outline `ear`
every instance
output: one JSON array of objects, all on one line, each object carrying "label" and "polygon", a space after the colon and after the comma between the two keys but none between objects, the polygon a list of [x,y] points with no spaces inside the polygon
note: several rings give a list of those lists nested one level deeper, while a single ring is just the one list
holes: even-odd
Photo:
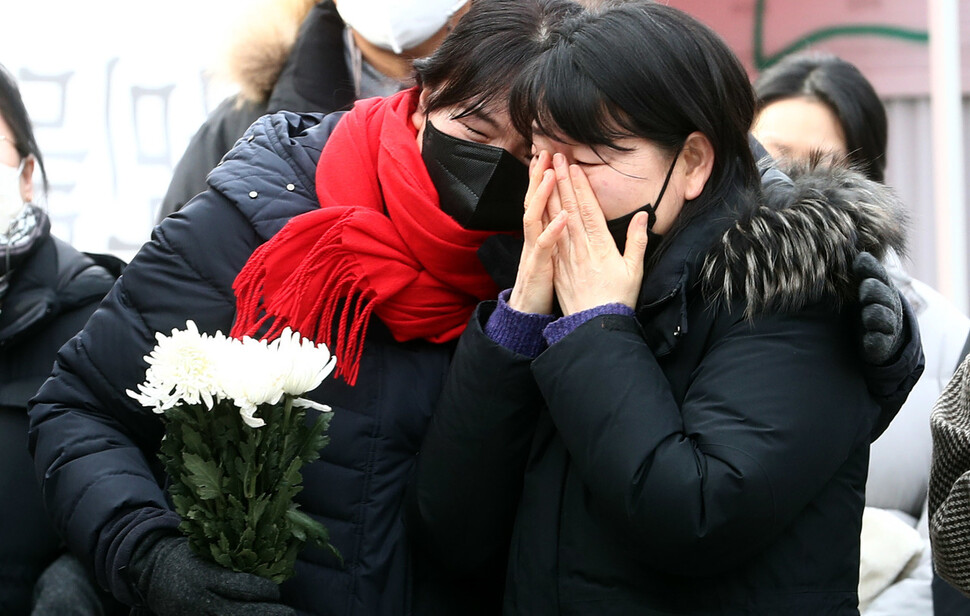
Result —
[{"label": "ear", "polygon": [[20,177],[20,193],[23,200],[28,203],[33,201],[33,175],[35,163],[35,158],[31,155],[24,159],[24,168]]},{"label": "ear", "polygon": [[684,200],[690,200],[697,198],[702,192],[712,172],[714,161],[714,149],[708,138],[702,133],[695,131],[687,137],[681,155],[684,161],[684,172],[685,176],[684,191]]},{"label": "ear", "polygon": [[426,88],[422,88],[419,97],[417,106],[411,117],[412,122],[419,135],[422,131],[426,118],[427,99],[430,92]]}]

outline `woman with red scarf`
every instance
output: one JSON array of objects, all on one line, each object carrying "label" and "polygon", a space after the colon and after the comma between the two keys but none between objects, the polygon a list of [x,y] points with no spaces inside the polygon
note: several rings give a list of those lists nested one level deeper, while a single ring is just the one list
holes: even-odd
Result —
[{"label": "woman with red scarf", "polygon": [[[417,63],[418,87],[388,98],[362,100],[347,114],[322,117],[284,112],[260,118],[208,178],[209,189],[159,226],[82,332],[63,348],[52,375],[32,403],[30,445],[51,517],[74,551],[87,558],[102,584],[122,601],[158,614],[381,614],[473,613],[496,605],[475,594],[475,585],[495,590],[487,577],[467,582],[438,567],[407,541],[402,515],[404,491],[457,340],[477,303],[500,289],[492,277],[513,278],[515,259],[492,259],[513,266],[489,273],[478,254],[486,240],[520,230],[530,146],[509,122],[508,83],[546,44],[551,25],[579,8],[562,0],[478,0],[434,55]],[[206,564],[191,553],[177,529],[180,519],[168,503],[156,457],[163,430],[160,419],[124,394],[142,380],[155,333],[184,327],[191,318],[201,331],[272,337],[287,325],[329,346],[338,359],[336,378],[328,379],[311,397],[334,408],[327,445],[320,460],[305,468],[300,508],[327,525],[343,563],[324,551],[306,547],[298,558],[295,577],[280,585]]]}]

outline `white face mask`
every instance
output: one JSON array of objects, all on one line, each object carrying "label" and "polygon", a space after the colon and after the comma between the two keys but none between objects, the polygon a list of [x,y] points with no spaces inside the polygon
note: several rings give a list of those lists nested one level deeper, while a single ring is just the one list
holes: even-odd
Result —
[{"label": "white face mask", "polygon": [[21,195],[21,176],[27,159],[22,159],[20,164],[16,169],[0,163],[0,234],[6,233],[13,221],[17,219],[24,209],[25,203]]},{"label": "white face mask", "polygon": [[417,46],[427,40],[444,26],[455,12],[465,5],[468,0],[338,0],[337,10],[344,22],[368,41],[378,47],[398,53]]}]

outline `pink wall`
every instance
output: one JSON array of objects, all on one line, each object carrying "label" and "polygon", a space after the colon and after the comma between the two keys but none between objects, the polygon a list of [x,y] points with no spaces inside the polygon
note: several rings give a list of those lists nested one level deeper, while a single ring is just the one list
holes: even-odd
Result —
[{"label": "pink wall", "polygon": [[[785,0],[670,0],[670,4],[690,13],[716,30],[735,49],[753,77],[758,71],[758,50],[763,63],[789,46],[817,37],[809,48],[831,52],[855,64],[874,84],[878,92],[885,97],[926,95],[929,90],[929,60],[926,40],[927,22],[927,2],[908,0],[817,0],[807,1]],[[970,5],[970,0],[960,0],[963,86],[965,92],[970,92]],[[763,35],[758,46],[755,25],[759,13],[762,17]]]}]

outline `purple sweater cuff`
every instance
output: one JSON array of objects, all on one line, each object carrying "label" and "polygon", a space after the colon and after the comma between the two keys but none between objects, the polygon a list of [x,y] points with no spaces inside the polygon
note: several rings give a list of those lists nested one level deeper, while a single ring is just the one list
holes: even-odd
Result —
[{"label": "purple sweater cuff", "polygon": [[542,333],[549,347],[554,344],[586,322],[598,316],[614,315],[634,317],[635,313],[633,309],[623,303],[609,303],[559,318],[547,325]]},{"label": "purple sweater cuff", "polygon": [[497,307],[490,316],[484,328],[485,334],[493,341],[513,352],[532,358],[537,357],[546,345],[543,336],[543,329],[553,321],[554,317],[551,315],[524,313],[511,308],[507,302],[512,290],[508,289],[499,294]]}]

